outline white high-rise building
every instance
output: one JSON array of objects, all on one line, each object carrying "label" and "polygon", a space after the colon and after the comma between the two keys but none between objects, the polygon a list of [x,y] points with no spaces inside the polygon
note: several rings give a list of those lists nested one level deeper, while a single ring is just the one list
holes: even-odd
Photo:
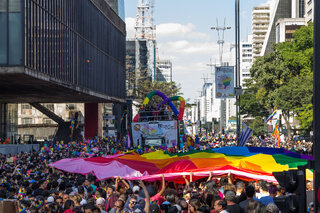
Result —
[{"label": "white high-rise building", "polygon": [[270,7],[271,1],[267,1],[269,2],[261,4],[260,5],[253,8],[252,15],[252,33],[253,37],[252,41],[253,57],[254,59],[260,56],[260,55],[265,38],[266,35],[268,30],[270,19]]},{"label": "white high-rise building", "polygon": [[250,78],[250,70],[252,66],[253,60],[253,56],[252,49],[253,51],[252,39],[252,35],[248,35],[250,36],[247,36],[247,40],[243,42],[240,43],[240,62],[241,60],[240,67],[240,84],[243,88],[244,86],[244,80]]},{"label": "white high-rise building", "polygon": [[172,62],[169,60],[158,60],[157,62],[157,66],[156,71],[157,69],[156,76],[156,81],[169,82],[173,81],[172,80]]},{"label": "white high-rise building", "polygon": [[314,0],[305,0],[305,22],[308,23],[313,21],[314,19]]}]

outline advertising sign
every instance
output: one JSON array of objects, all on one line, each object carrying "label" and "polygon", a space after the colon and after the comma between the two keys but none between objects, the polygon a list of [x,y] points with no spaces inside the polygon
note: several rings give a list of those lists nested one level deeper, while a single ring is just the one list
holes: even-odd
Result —
[{"label": "advertising sign", "polygon": [[232,66],[224,66],[220,67],[216,67],[215,71],[216,87],[216,98],[220,98],[222,99],[229,98],[233,98],[234,96],[234,67]]},{"label": "advertising sign", "polygon": [[177,145],[177,122],[175,121],[159,121],[157,122],[138,122],[132,123],[132,131],[133,143],[135,147],[144,145],[142,144],[145,143],[145,145],[153,146],[151,144],[147,144],[149,140],[150,141],[157,141],[161,140],[163,145],[170,147]]}]

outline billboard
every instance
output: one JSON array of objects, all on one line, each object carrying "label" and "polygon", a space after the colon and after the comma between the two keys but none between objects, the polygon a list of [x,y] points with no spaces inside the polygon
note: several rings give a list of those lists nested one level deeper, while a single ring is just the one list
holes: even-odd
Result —
[{"label": "billboard", "polygon": [[216,67],[215,72],[216,94],[216,98],[222,98],[220,99],[229,98],[233,98],[234,96],[234,67],[232,66],[224,66],[220,67]]},{"label": "billboard", "polygon": [[140,146],[142,145],[142,141],[146,142],[145,145],[149,145],[147,141],[153,141],[159,139],[163,140],[161,145],[166,145],[164,146],[171,147],[177,145],[177,121],[158,121],[156,122],[138,122],[132,123],[132,133],[133,143],[136,148],[139,144]]}]

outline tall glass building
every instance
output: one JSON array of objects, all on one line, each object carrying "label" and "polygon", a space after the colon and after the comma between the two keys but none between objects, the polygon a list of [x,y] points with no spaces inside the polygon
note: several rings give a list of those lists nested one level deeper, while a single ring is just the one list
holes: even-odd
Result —
[{"label": "tall glass building", "polygon": [[16,123],[6,118],[15,119],[15,115],[10,113],[12,107],[9,103],[28,103],[32,102],[45,103],[63,103],[70,102],[95,103],[110,102],[125,103],[126,96],[125,87],[125,69],[126,33],[124,20],[124,0],[115,1],[118,9],[114,12],[106,0],[0,0],[0,78],[2,82],[0,86],[1,121],[0,134],[9,134],[11,124]]}]

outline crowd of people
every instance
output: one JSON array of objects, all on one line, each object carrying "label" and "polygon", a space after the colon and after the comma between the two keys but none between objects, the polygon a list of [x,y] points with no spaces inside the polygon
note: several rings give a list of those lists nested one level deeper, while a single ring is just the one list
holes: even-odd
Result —
[{"label": "crowd of people", "polygon": [[[180,184],[166,181],[163,175],[162,182],[147,182],[127,181],[118,177],[99,182],[94,175],[71,174],[53,168],[48,165],[60,159],[69,158],[101,156],[116,154],[127,151],[128,145],[125,140],[118,141],[114,138],[99,138],[99,139],[65,143],[61,142],[47,142],[40,150],[29,153],[20,153],[16,155],[6,155],[0,154],[1,165],[0,172],[0,200],[7,199],[15,199],[20,213],[42,213],[46,212],[53,213],[101,213],[108,212],[112,213],[127,212],[147,213],[151,212],[172,213],[179,212],[206,213],[227,212],[231,213],[246,212],[250,213],[265,212],[279,212],[272,198],[285,194],[284,189],[278,185],[274,185],[264,181],[252,182],[246,182],[234,179],[231,174],[223,177],[212,177],[211,173],[208,178],[195,181],[192,180],[192,173],[188,176],[183,176],[184,182]],[[233,145],[235,139],[220,135],[211,137],[205,136],[190,140],[186,139],[184,149],[172,149],[171,152],[180,152],[192,149],[210,149],[214,147]],[[297,148],[295,143],[287,143],[287,148]],[[252,145],[257,145],[259,139],[252,139]],[[309,147],[306,143],[299,146]],[[308,209],[312,212],[312,206]]]}]

